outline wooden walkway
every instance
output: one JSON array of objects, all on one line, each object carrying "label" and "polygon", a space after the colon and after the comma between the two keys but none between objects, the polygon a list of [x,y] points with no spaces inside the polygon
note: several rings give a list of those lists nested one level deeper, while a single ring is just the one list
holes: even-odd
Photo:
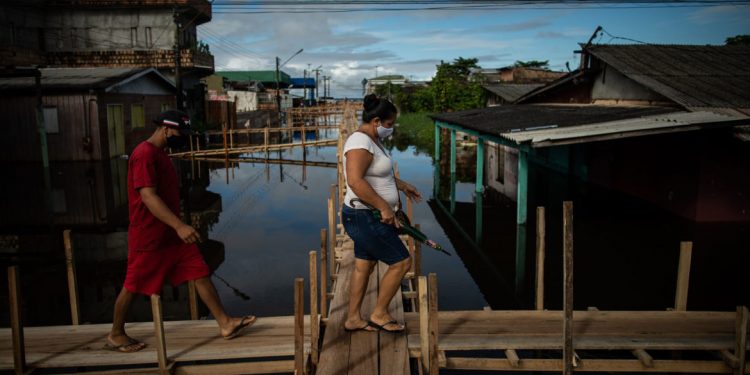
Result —
[{"label": "wooden walkway", "polygon": [[[223,373],[252,373],[293,372],[295,351],[294,328],[294,316],[262,317],[251,327],[245,330],[242,335],[230,340],[221,339],[215,320],[172,321],[163,323],[167,348],[166,353],[169,360],[175,364],[175,374]],[[24,327],[26,363],[31,368],[82,368],[115,369],[129,364],[139,371],[158,372],[157,338],[152,322],[126,324],[126,329],[131,336],[144,341],[148,346],[141,351],[133,353],[119,353],[102,349],[111,325],[107,324],[68,326]],[[0,370],[14,370],[11,329],[0,329]],[[305,337],[304,352],[310,353],[309,333]],[[195,362],[211,360],[211,365]],[[260,359],[256,362],[249,362],[248,359]],[[268,358],[278,358],[270,362]]]},{"label": "wooden walkway", "polygon": [[[333,298],[330,307],[330,312],[325,331],[317,374],[410,374],[406,335],[381,332],[373,332],[359,331],[350,333],[343,330],[346,318],[349,300],[349,280],[354,266],[353,243],[348,236],[339,236],[335,250],[337,258]],[[370,314],[375,304],[380,279],[389,267],[380,261],[370,278],[362,307],[362,316],[366,319]],[[389,313],[399,321],[404,321],[403,297],[400,289],[389,305]]]}]

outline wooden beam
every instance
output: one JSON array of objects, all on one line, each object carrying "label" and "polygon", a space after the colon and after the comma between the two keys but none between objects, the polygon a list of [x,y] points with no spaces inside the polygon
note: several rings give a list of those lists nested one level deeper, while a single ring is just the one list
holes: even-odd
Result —
[{"label": "wooden beam", "polygon": [[282,373],[289,373],[293,371],[294,367],[294,360],[282,360],[280,361],[254,362],[233,363],[205,364],[181,366],[177,367],[175,371],[175,375],[206,375],[229,374],[259,374]]},{"label": "wooden beam", "polygon": [[513,368],[518,368],[520,360],[515,350],[513,349],[506,349],[505,351],[505,355],[508,362]]},{"label": "wooden beam", "polygon": [[[647,368],[638,360],[588,359],[586,361],[582,361],[576,371],[581,372],[637,372],[660,373],[728,373],[728,367],[722,361],[695,361],[673,360],[655,360],[653,368]],[[477,358],[447,357],[446,364],[446,369],[473,370],[520,371],[558,372],[562,371],[560,359],[525,359],[519,363],[519,367],[515,368],[505,359],[489,358]]]},{"label": "wooden beam", "polygon": [[294,358],[295,364],[294,368],[296,374],[304,374],[304,311],[304,282],[303,278],[295,278],[294,291],[294,312],[295,316],[294,323]]},{"label": "wooden beam", "polygon": [[319,348],[318,349],[319,327],[318,304],[318,285],[317,262],[317,252],[313,250],[309,252],[310,270],[310,280],[309,284],[310,288],[310,320],[311,360],[314,366],[316,366],[318,362]]},{"label": "wooden beam", "polygon": [[328,282],[327,245],[327,240],[328,238],[327,231],[324,227],[320,232],[320,250],[321,254],[320,261],[320,266],[321,270],[320,277],[320,297],[321,319],[327,319],[328,315],[327,300],[326,296],[327,294]]},{"label": "wooden beam", "polygon": [[675,299],[675,310],[682,311],[686,311],[688,294],[689,279],[691,263],[692,246],[692,242],[680,242],[680,253],[678,269],[677,281]]},{"label": "wooden beam", "polygon": [[438,358],[438,305],[437,282],[437,277],[435,273],[430,273],[428,276],[428,316],[429,338],[429,375],[437,375],[439,371]]},{"label": "wooden beam", "polygon": [[631,351],[631,352],[634,356],[640,360],[644,367],[651,368],[654,366],[653,363],[654,362],[652,356],[648,354],[645,350],[641,349],[636,349]]},{"label": "wooden beam", "polygon": [[163,321],[161,301],[159,294],[153,294],[151,297],[151,301],[152,313],[155,331],[156,341],[156,349],[159,369],[159,373],[163,375],[169,374],[171,367],[168,360],[166,350],[166,344]]},{"label": "wooden beam", "polygon": [[429,309],[428,302],[427,279],[423,276],[418,276],[418,302],[420,306],[419,311],[419,324],[420,338],[421,360],[421,369],[423,373],[429,373]]},{"label": "wooden beam", "polygon": [[23,327],[23,318],[21,312],[21,304],[22,300],[20,288],[20,279],[18,270],[18,266],[10,266],[8,269],[8,276],[9,298],[11,333],[12,337],[14,370],[16,375],[21,375],[25,373],[26,369],[25,346]]},{"label": "wooden beam", "polygon": [[737,307],[736,330],[736,340],[735,355],[738,360],[738,366],[734,370],[734,374],[738,374],[741,375],[745,373],[746,363],[747,336],[748,316],[748,308],[744,306]]},{"label": "wooden beam", "polygon": [[545,207],[537,207],[537,214],[536,221],[537,219],[536,234],[536,259],[535,306],[536,310],[544,310],[544,273],[546,229],[545,214]]},{"label": "wooden beam", "polygon": [[337,234],[336,227],[336,185],[332,184],[329,189],[328,208],[328,232],[329,238],[328,242],[329,248],[329,272],[332,274],[336,272],[335,263],[336,232]]},{"label": "wooden beam", "polygon": [[573,324],[573,204],[570,200],[563,203],[563,236],[564,259],[563,263],[564,267],[563,273],[564,277],[563,303],[564,307],[563,338],[563,364],[562,366],[564,375],[571,375],[573,371],[573,340],[572,336]]},{"label": "wooden beam", "polygon": [[733,354],[726,349],[722,349],[719,353],[722,359],[727,365],[733,369],[737,369],[739,365],[739,359]]},{"label": "wooden beam", "polygon": [[77,289],[77,282],[74,252],[71,237],[71,230],[64,230],[63,232],[65,253],[67,274],[69,298],[71,314],[71,325],[80,325],[80,318],[79,301]]}]

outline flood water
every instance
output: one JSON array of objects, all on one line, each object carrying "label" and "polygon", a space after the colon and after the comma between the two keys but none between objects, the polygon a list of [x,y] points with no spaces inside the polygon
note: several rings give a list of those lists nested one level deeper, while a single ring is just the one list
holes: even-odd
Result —
[{"label": "flood water", "polygon": [[[439,191],[434,191],[433,157],[414,146],[390,148],[403,180],[413,183],[426,199],[414,207],[414,223],[420,223],[424,232],[454,255],[450,257],[423,247],[423,273],[438,273],[440,310],[479,309],[525,309],[533,307],[535,206],[547,206],[546,308],[560,308],[562,297],[562,200],[573,199],[575,207],[575,308],[595,306],[601,309],[665,309],[673,306],[680,240],[694,240],[688,309],[732,310],[739,304],[750,304],[747,271],[750,229],[746,223],[695,226],[641,201],[571,180],[542,168],[532,169],[525,261],[517,265],[515,205],[511,200],[482,198],[482,237],[474,238],[477,197],[470,170],[456,185],[453,214],[445,190],[450,188],[450,176],[440,176]],[[336,182],[335,167],[248,163],[198,162],[179,161],[185,210],[198,222],[205,241],[200,248],[214,273],[212,277],[226,309],[233,314],[292,315],[294,277],[309,278],[308,252],[319,248],[320,229],[327,226],[326,201],[331,184]],[[103,163],[54,163],[50,166],[55,225],[50,225],[45,212],[44,188],[39,185],[43,171],[38,165],[6,165],[14,179],[3,185],[3,218],[0,245],[3,266],[19,264],[26,325],[66,324],[70,322],[62,230],[72,228],[83,322],[102,323],[111,321],[112,305],[125,276],[127,215],[122,193],[127,161],[119,159]],[[186,287],[172,288],[166,285],[163,294],[165,319],[189,319]],[[335,147],[308,148],[306,161],[335,162]],[[149,304],[144,297],[135,301],[130,320],[151,320]],[[8,326],[7,282],[4,276],[0,293],[0,322]],[[274,158],[302,160],[302,150],[295,149],[269,155]]]}]

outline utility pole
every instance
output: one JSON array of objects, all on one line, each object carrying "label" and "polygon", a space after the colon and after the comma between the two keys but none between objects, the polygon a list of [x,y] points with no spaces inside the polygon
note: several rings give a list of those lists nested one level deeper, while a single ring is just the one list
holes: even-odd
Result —
[{"label": "utility pole", "polygon": [[177,94],[176,92],[177,110],[184,110],[184,107],[182,91],[182,85],[180,68],[181,60],[181,24],[176,6],[173,9],[173,20],[176,26],[175,33],[174,53],[175,59],[175,83]]},{"label": "utility pole", "polygon": [[316,83],[315,90],[316,102],[319,102],[319,79],[320,67],[319,67],[315,69],[316,75]]},{"label": "utility pole", "polygon": [[303,106],[307,99],[307,91],[306,87],[307,79],[307,70],[303,70]]},{"label": "utility pole", "polygon": [[279,85],[280,85],[280,60],[278,56],[277,56],[275,60],[276,66],[276,72],[275,76],[276,80],[276,97],[277,111],[279,122],[279,126],[281,126],[281,112],[280,105],[281,101]]}]

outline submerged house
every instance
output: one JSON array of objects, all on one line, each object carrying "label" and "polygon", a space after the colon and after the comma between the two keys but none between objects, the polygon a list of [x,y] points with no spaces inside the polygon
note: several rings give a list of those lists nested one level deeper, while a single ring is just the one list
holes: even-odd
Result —
[{"label": "submerged house", "polygon": [[[435,115],[436,158],[450,159],[450,175],[455,174],[455,140],[457,131],[477,138],[476,179],[477,219],[481,218],[481,198],[486,192],[515,202],[517,231],[516,250],[522,271],[526,239],[531,231],[525,228],[530,207],[528,202],[529,176],[539,172],[585,183],[643,202],[694,227],[720,223],[740,227],[750,225],[750,183],[748,143],[750,129],[750,46],[626,45],[583,45],[580,69],[522,96],[509,105]],[[476,239],[481,238],[481,226],[477,226]],[[448,143],[441,142],[441,137],[451,137]],[[450,151],[439,152],[447,145]]]}]

